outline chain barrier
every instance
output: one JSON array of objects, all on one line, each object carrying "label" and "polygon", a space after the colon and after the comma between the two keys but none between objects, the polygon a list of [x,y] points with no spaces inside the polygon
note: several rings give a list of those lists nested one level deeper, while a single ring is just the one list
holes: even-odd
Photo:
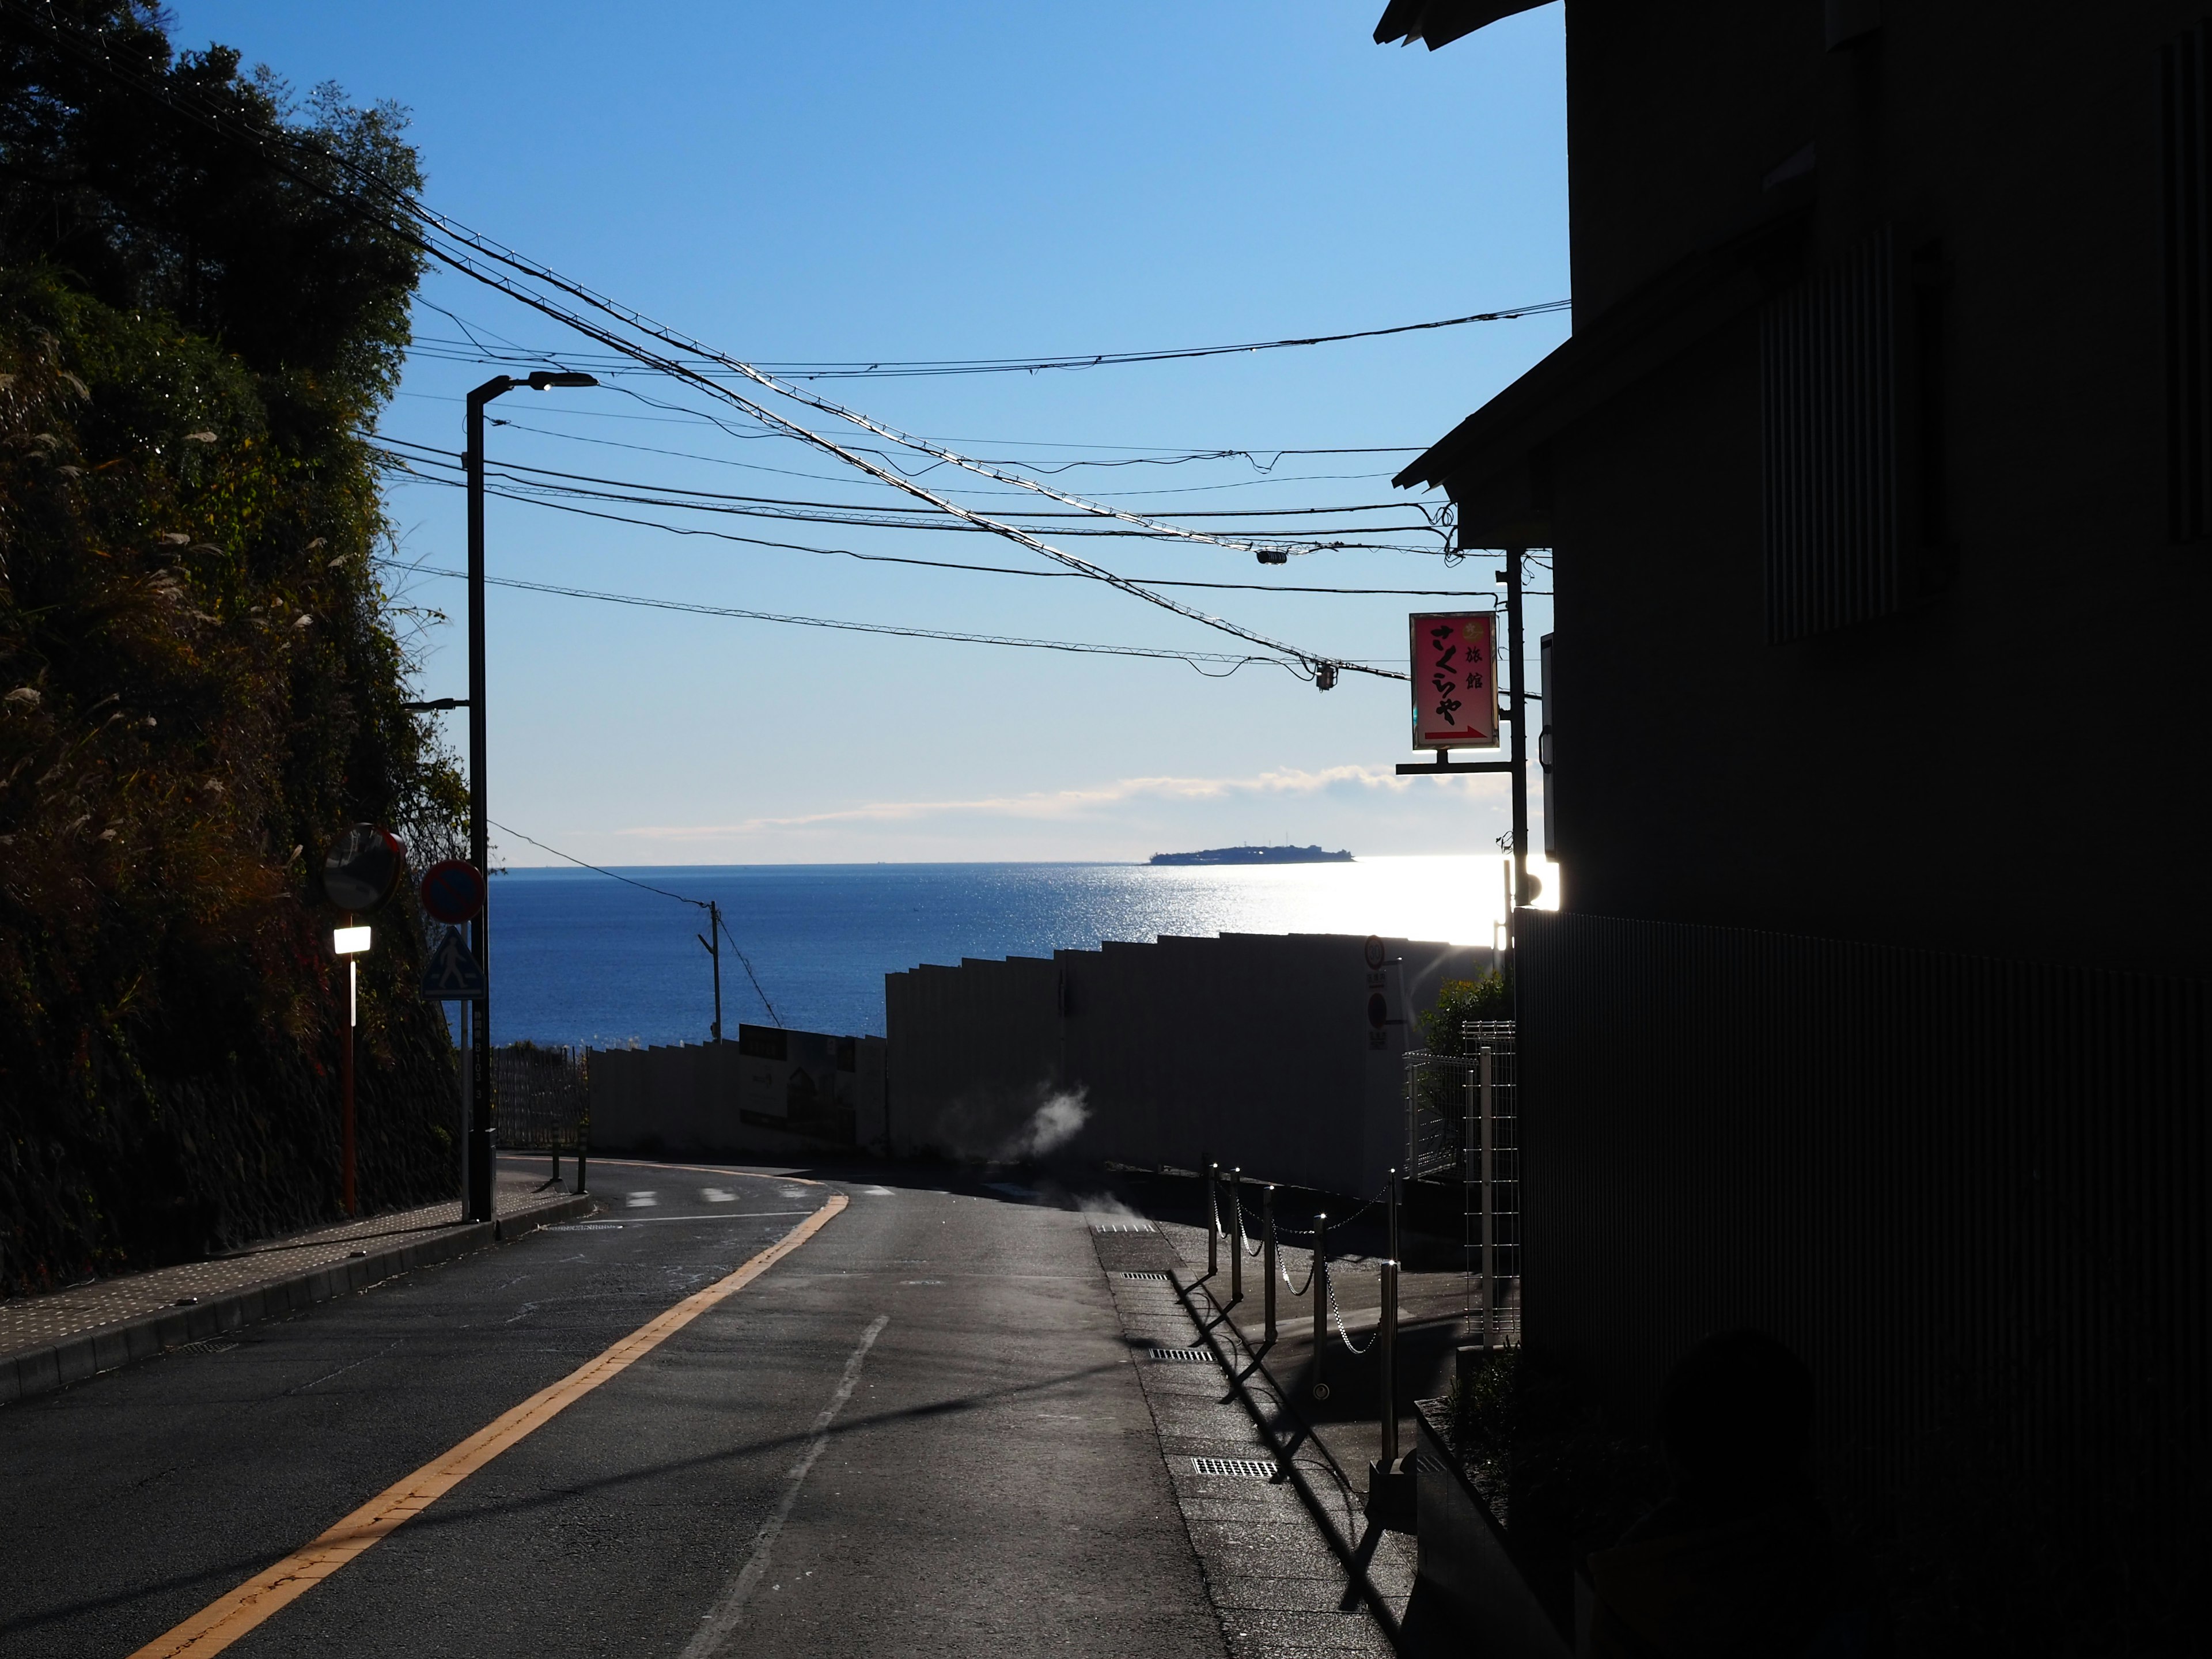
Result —
[{"label": "chain barrier", "polygon": [[[1330,1220],[1332,1230],[1340,1230],[1348,1226],[1382,1203],[1389,1195],[1389,1187],[1387,1182],[1376,1195],[1348,1216]],[[1276,1229],[1279,1238],[1285,1237],[1310,1238],[1316,1236],[1316,1230],[1287,1227],[1279,1223]]]},{"label": "chain barrier", "polygon": [[1242,1209],[1241,1194],[1233,1182],[1231,1190],[1232,1213],[1237,1225],[1237,1238],[1246,1241],[1243,1248],[1249,1259],[1258,1259],[1264,1252],[1264,1239],[1255,1239]]},{"label": "chain barrier", "polygon": [[1292,1283],[1286,1266],[1279,1252],[1277,1265],[1277,1270],[1285,1286],[1289,1287],[1294,1297],[1304,1297],[1310,1289],[1314,1274],[1320,1266],[1318,1259],[1310,1263],[1307,1282],[1304,1285],[1298,1285]]},{"label": "chain barrier", "polygon": [[1373,1348],[1380,1334],[1379,1324],[1376,1334],[1371,1334],[1365,1347],[1357,1346],[1352,1341],[1337,1301],[1334,1279],[1333,1274],[1327,1284],[1328,1308],[1338,1334],[1346,1350],[1356,1357],[1363,1356]]}]

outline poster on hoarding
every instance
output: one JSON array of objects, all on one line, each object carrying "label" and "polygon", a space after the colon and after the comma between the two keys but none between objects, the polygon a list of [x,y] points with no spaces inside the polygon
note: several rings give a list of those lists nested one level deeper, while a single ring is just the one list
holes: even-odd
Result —
[{"label": "poster on hoarding", "polygon": [[1412,676],[1413,746],[1416,749],[1488,748],[1498,746],[1499,720],[1495,667],[1498,615],[1493,611],[1470,613],[1419,614],[1409,617]]}]

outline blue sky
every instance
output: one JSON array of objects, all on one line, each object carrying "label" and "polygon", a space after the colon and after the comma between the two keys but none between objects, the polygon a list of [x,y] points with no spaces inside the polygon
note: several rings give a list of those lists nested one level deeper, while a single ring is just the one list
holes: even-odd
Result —
[{"label": "blue sky", "polygon": [[[1370,44],[1379,3],[846,6],[827,12],[752,4],[385,3],[371,8],[191,0],[173,7],[179,45],[231,44],[301,88],[336,79],[355,100],[408,105],[435,208],[690,334],[751,361],[935,359],[1179,347],[1378,327],[1568,296],[1561,9],[1547,5],[1433,54]],[[1405,781],[1407,688],[1354,675],[1328,694],[1265,665],[1210,680],[1182,665],[837,633],[493,589],[489,618],[492,816],[580,856],[620,864],[1119,858],[1246,839],[1315,841],[1370,854],[1486,851],[1506,824],[1502,781]],[[827,391],[901,427],[1053,474],[1056,482],[1146,514],[1386,502],[1407,453],[1097,466],[1188,451],[1425,446],[1559,343],[1567,319],[1553,314],[1352,344],[1068,374],[836,381]],[[1232,642],[1095,583],[908,568],[672,534],[495,500],[487,541],[493,574],[649,597],[826,617],[1110,644],[1221,650]],[[648,484],[866,504],[890,498],[789,441],[736,438],[684,412],[699,398],[634,379],[619,390],[510,395],[488,447],[495,459]],[[1410,551],[1321,553],[1261,568],[1249,553],[1151,539],[1090,538],[1061,544],[1123,574],[1167,579],[1492,592],[1493,561]],[[1407,611],[1452,608],[1450,599],[1195,591],[1182,597],[1310,651],[1402,665]],[[1038,556],[993,537],[640,514],[814,545],[1013,568],[1047,568]],[[392,437],[458,451],[465,390],[495,369],[423,353],[382,426]],[[562,358],[590,349],[465,278],[434,274],[422,295],[475,331]],[[465,550],[459,492],[404,483],[389,498],[404,559],[458,569]],[[424,632],[423,695],[465,693],[459,628]],[[461,584],[422,574],[403,580],[410,600],[461,617]],[[1007,507],[1000,484],[931,477],[975,507]],[[418,339],[460,339],[456,323],[425,307]],[[501,839],[508,863],[547,861],[526,843]]]}]

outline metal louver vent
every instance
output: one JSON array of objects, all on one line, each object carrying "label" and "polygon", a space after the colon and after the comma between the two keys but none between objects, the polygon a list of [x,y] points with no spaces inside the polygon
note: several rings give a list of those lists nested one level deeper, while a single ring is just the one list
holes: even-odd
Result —
[{"label": "metal louver vent", "polygon": [[1763,504],[1768,641],[1795,639],[1896,611],[1907,598],[1901,559],[1896,278],[1892,232],[1886,227],[1859,246],[1770,302],[1761,319]]},{"label": "metal louver vent", "polygon": [[2212,27],[2202,26],[2185,32],[2161,53],[2162,237],[2165,314],[2168,522],[2171,538],[2185,543],[2212,536],[2212,111],[2208,111],[2208,40]]},{"label": "metal louver vent", "polygon": [[1263,1460],[1250,1460],[1200,1456],[1192,1459],[1195,1472],[1202,1475],[1256,1479],[1272,1479],[1275,1473],[1273,1464]]}]

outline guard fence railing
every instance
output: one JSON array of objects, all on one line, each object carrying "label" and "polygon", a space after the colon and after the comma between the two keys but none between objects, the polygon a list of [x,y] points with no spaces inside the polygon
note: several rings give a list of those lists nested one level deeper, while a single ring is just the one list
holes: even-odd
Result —
[{"label": "guard fence railing", "polygon": [[[1330,1256],[1331,1217],[1316,1213],[1310,1231],[1284,1227],[1275,1213],[1275,1186],[1246,1182],[1240,1170],[1212,1164],[1206,1171],[1208,1225],[1207,1278],[1217,1284],[1227,1261],[1227,1309],[1243,1303],[1247,1261],[1258,1262],[1262,1319],[1261,1355],[1279,1335],[1279,1289],[1310,1305],[1311,1360],[1307,1386],[1316,1402],[1330,1398],[1331,1329],[1345,1351],[1357,1358],[1374,1354],[1378,1389],[1379,1469],[1395,1472],[1400,1463],[1396,1379],[1403,1192],[1401,1171],[1392,1170],[1383,1188],[1366,1203],[1334,1224],[1339,1233],[1379,1206],[1386,1210],[1387,1255],[1373,1266],[1378,1275],[1378,1310],[1375,1327],[1364,1343],[1353,1340],[1335,1290],[1339,1275],[1350,1263]],[[1304,1285],[1293,1280],[1281,1255],[1285,1237],[1310,1239],[1310,1259]],[[1260,1215],[1255,1227],[1245,1214],[1245,1189],[1248,1184],[1257,1188]]]},{"label": "guard fence railing", "polygon": [[1406,1055],[1406,1173],[1416,1182],[1457,1184],[1461,1195],[1463,1268],[1468,1276],[1476,1340],[1486,1347],[1517,1342],[1521,1227],[1520,1151],[1518,1142],[1516,1025],[1512,1021],[1480,1021],[1462,1024],[1459,1054],[1412,1051]]},{"label": "guard fence railing", "polygon": [[586,1192],[590,1127],[587,1060],[583,1048],[517,1042],[495,1048],[493,1054],[494,1124],[496,1146],[501,1152],[548,1154],[552,1161],[548,1187],[561,1182],[562,1154],[575,1158],[575,1194]]}]

